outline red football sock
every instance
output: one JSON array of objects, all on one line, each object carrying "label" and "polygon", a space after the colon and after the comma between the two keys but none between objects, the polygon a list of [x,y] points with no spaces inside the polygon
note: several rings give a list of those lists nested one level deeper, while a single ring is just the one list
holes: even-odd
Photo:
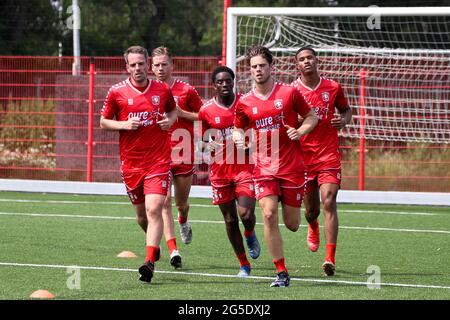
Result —
[{"label": "red football sock", "polygon": [[277,271],[277,273],[284,272],[282,271],[287,272],[287,269],[285,265],[285,260],[286,259],[282,258],[278,260],[273,260],[274,265],[275,264]]},{"label": "red football sock", "polygon": [[244,233],[245,238],[247,238],[251,237],[254,233],[254,229],[252,230],[246,230],[245,228]]},{"label": "red football sock", "polygon": [[179,224],[183,224],[187,222],[188,217],[187,216],[183,217],[185,216],[178,215],[178,220]]},{"label": "red football sock", "polygon": [[325,261],[329,261],[335,264],[335,260],[336,244],[326,244],[326,254]]},{"label": "red football sock", "polygon": [[168,240],[167,239],[166,243],[169,250],[169,254],[170,254],[175,250],[177,250],[176,238],[173,238]]},{"label": "red football sock", "polygon": [[250,264],[248,260],[245,251],[244,253],[238,254],[237,257],[239,261],[241,267],[245,265],[248,266],[250,266]]},{"label": "red football sock", "polygon": [[160,249],[159,247],[151,246],[146,246],[146,257],[145,262],[149,261],[153,263],[159,260],[160,253]]}]

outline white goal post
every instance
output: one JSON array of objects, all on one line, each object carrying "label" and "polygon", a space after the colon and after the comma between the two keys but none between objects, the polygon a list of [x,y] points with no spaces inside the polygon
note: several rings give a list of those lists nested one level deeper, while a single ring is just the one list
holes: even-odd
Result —
[{"label": "white goal post", "polygon": [[[237,90],[246,91],[252,86],[248,70],[245,64],[245,49],[254,44],[264,45],[272,51],[275,57],[275,75],[278,80],[289,83],[297,77],[293,56],[297,49],[310,44],[319,54],[320,70],[324,76],[336,80],[343,85],[353,110],[353,121],[340,135],[356,138],[363,134],[365,139],[442,144],[450,144],[450,7],[371,7],[292,7],[276,8],[254,7],[229,7],[227,15],[227,65],[237,72]],[[362,100],[360,95],[362,83],[366,94]]]}]

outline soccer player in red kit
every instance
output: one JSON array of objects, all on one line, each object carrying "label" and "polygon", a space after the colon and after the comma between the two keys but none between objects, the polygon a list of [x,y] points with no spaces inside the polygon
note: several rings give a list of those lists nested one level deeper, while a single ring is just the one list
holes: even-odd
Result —
[{"label": "soccer player in red kit", "polygon": [[249,155],[244,151],[242,164],[239,162],[236,148],[232,140],[233,125],[236,105],[241,95],[233,93],[235,73],[227,66],[219,66],[212,72],[212,81],[216,93],[215,97],[204,104],[199,113],[199,119],[206,130],[205,136],[209,141],[208,148],[211,152],[210,171],[210,177],[213,193],[213,204],[219,205],[225,222],[227,234],[240,265],[239,277],[249,277],[251,270],[251,265],[247,258],[239,225],[239,215],[244,226],[244,234],[249,251],[249,255],[254,259],[258,258],[261,249],[254,230],[256,221],[255,212],[255,198],[252,175],[254,165],[250,163]]},{"label": "soccer player in red kit", "polygon": [[305,207],[305,216],[308,222],[308,230],[307,243],[310,250],[314,252],[318,250],[320,242],[320,233],[319,224],[317,219],[320,213],[320,202],[322,201],[324,216],[326,251],[325,261],[322,266],[324,273],[328,276],[334,275],[335,269],[335,255],[338,232],[338,222],[336,198],[341,182],[341,160],[338,141],[338,130],[342,129],[351,121],[352,113],[341,86],[335,81],[320,77],[317,66],[318,60],[315,50],[310,47],[302,47],[297,52],[295,56],[298,68],[301,74],[299,78],[291,84],[298,89],[313,108],[319,120],[317,127],[310,133],[301,138],[301,143],[308,172],[308,183],[304,201]]},{"label": "soccer player in red kit", "polygon": [[[175,202],[178,212],[178,220],[180,227],[180,232],[183,243],[188,244],[192,241],[192,228],[188,221],[189,204],[188,199],[191,187],[194,170],[194,145],[193,122],[198,120],[198,112],[202,105],[202,101],[195,88],[187,83],[172,77],[173,68],[172,57],[168,48],[164,47],[159,47],[152,50],[152,70],[158,80],[165,82],[169,85],[177,105],[177,110],[178,120],[174,124],[170,130],[171,139],[172,157],[171,170],[174,189]],[[171,203],[171,197],[170,192],[163,207],[163,215],[165,218],[165,234],[169,251],[175,250],[175,254],[177,254],[174,231]]]},{"label": "soccer player in red kit", "polygon": [[149,80],[147,76],[149,71],[148,53],[145,48],[138,46],[132,46],[125,51],[124,56],[129,78],[111,87],[108,92],[101,112],[100,127],[107,130],[119,130],[119,141],[122,179],[126,187],[127,192],[136,212],[137,221],[146,234],[146,256],[144,264],[139,268],[140,281],[150,282],[153,276],[155,263],[160,257],[160,243],[163,231],[162,209],[170,184],[170,144],[168,130],[176,120],[176,106],[168,84],[155,80]]},{"label": "soccer player in red kit", "polygon": [[[285,226],[290,230],[294,231],[298,230],[300,221],[300,208],[306,184],[306,174],[299,142],[300,137],[312,131],[317,123],[317,117],[299,92],[289,85],[276,82],[271,75],[273,60],[272,54],[267,48],[260,46],[253,46],[248,49],[246,55],[249,62],[251,75],[255,84],[254,88],[240,99],[236,108],[236,115],[234,124],[233,139],[239,149],[245,147],[246,134],[243,129],[253,129],[256,136],[255,165],[254,176],[256,197],[262,210],[265,240],[277,271],[277,278],[270,286],[275,287],[284,287],[289,285],[289,275],[285,264],[282,238],[278,224],[278,201],[282,202],[282,215]],[[304,120],[300,126],[298,119],[299,114]]]}]

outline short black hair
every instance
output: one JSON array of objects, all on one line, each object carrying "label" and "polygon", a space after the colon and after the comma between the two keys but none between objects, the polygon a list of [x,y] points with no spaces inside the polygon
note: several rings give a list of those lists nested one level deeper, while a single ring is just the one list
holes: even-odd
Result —
[{"label": "short black hair", "polygon": [[233,80],[235,79],[235,75],[232,69],[226,66],[217,66],[212,73],[211,77],[212,83],[215,83],[216,78],[217,74],[221,73],[222,72],[226,72],[230,74]]},{"label": "short black hair", "polygon": [[297,50],[296,54],[295,52],[295,57],[297,57],[297,55],[301,52],[305,50],[307,50],[313,53],[314,56],[317,56],[317,52],[310,46],[304,46]]}]

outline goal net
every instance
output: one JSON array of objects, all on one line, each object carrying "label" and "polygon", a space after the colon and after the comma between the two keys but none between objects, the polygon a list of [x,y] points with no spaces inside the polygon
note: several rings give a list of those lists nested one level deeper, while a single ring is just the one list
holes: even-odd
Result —
[{"label": "goal net", "polygon": [[298,77],[294,57],[296,49],[310,44],[319,54],[319,70],[322,76],[338,81],[343,86],[353,110],[353,122],[339,133],[346,137],[359,137],[362,133],[366,139],[450,144],[450,7],[396,8],[385,8],[373,6],[364,8],[228,8],[227,53],[227,65],[237,71],[237,89],[246,92],[252,87],[249,69],[245,59],[245,50],[252,45],[259,44],[268,47],[275,56],[274,73],[277,80],[289,83]]}]

